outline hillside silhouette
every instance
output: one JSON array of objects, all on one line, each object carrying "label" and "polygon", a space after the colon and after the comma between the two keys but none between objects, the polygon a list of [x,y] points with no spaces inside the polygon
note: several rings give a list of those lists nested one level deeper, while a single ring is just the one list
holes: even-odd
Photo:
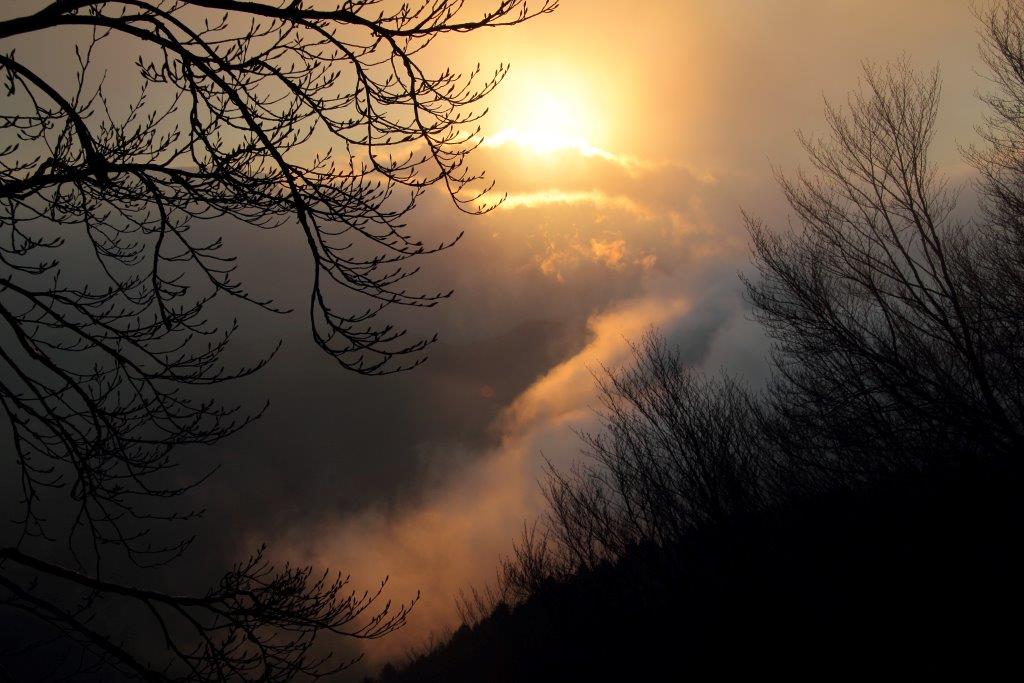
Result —
[{"label": "hillside silhouette", "polygon": [[1022,561],[1016,549],[1024,527],[1020,496],[1024,472],[1019,463],[1004,459],[896,477],[856,491],[836,491],[696,531],[673,548],[636,547],[618,561],[541,585],[528,600],[513,606],[502,603],[476,625],[460,627],[446,643],[398,668],[389,665],[375,682],[668,680],[687,675],[784,672],[837,676],[854,671],[893,672],[894,667],[923,674],[960,670],[977,675],[1013,663],[1020,631]]}]

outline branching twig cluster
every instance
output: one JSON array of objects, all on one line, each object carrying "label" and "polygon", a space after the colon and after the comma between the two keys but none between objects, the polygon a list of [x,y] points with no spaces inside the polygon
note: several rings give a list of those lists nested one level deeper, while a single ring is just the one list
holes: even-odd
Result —
[{"label": "branching twig cluster", "polygon": [[[498,0],[476,15],[460,0],[407,3],[349,0],[332,5],[310,0],[46,0],[0,22],[0,349],[0,404],[10,424],[23,497],[21,536],[0,558],[4,586],[15,603],[78,642],[96,659],[143,678],[278,679],[322,669],[307,657],[312,638],[321,630],[375,638],[401,625],[406,610],[373,612],[376,598],[342,599],[345,582],[318,581],[306,570],[271,571],[259,557],[226,576],[224,584],[201,599],[162,598],[101,580],[104,549],[112,545],[139,565],[167,563],[183,552],[189,541],[156,543],[148,536],[152,523],[190,517],[166,504],[199,482],[176,475],[175,447],[216,441],[246,425],[261,413],[216,402],[210,387],[257,372],[270,357],[234,368],[224,361],[238,323],[225,323],[223,301],[240,300],[274,312],[280,308],[235,277],[235,258],[221,241],[226,220],[263,229],[295,230],[310,258],[309,320],[315,342],[344,368],[369,375],[393,372],[419,364],[430,339],[414,340],[377,317],[390,306],[431,307],[451,293],[414,291],[415,258],[445,249],[459,238],[426,245],[406,224],[407,215],[427,188],[441,184],[463,212],[477,212],[490,182],[465,162],[477,143],[482,101],[508,70],[428,73],[420,64],[422,51],[443,35],[517,24],[555,9],[556,0]],[[150,666],[100,634],[86,617],[98,596],[112,595],[142,603],[162,626],[169,612],[187,628],[164,630],[173,667]],[[29,40],[73,43],[75,64],[46,65],[15,49]],[[25,587],[34,572],[88,596],[74,609]],[[133,59],[136,91],[114,82],[101,57],[109,51]],[[68,569],[25,554],[26,543],[64,542]],[[49,518],[45,502],[56,491],[75,504],[67,525]]]}]

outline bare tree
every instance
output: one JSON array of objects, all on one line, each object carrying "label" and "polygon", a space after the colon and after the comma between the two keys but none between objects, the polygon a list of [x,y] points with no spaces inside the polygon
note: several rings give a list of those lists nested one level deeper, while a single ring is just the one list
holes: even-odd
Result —
[{"label": "bare tree", "polygon": [[629,548],[646,544],[665,548],[673,546],[694,530],[761,507],[768,496],[768,454],[760,436],[762,416],[759,405],[740,383],[728,376],[708,377],[685,365],[678,353],[656,332],[649,332],[633,349],[633,364],[622,370],[605,369],[596,377],[601,395],[601,431],[581,434],[586,458],[567,474],[551,469],[545,491],[550,505],[547,535],[525,534],[516,552],[516,566],[536,584],[540,566],[549,565],[560,573],[621,557]]},{"label": "bare tree", "polygon": [[553,582],[566,581],[580,567],[572,563],[559,540],[561,534],[556,534],[552,518],[543,523],[539,520],[524,526],[521,536],[513,544],[511,554],[501,559],[494,582],[460,590],[456,598],[456,610],[463,625],[473,627],[483,622],[498,609],[515,606],[539,594],[545,587]]},{"label": "bare tree", "polygon": [[984,323],[983,341],[986,346],[986,357],[1000,386],[1000,393],[1015,416],[1024,414],[1024,309],[1024,131],[1024,10],[1018,2],[989,3],[977,13],[982,27],[982,58],[987,67],[994,90],[981,96],[989,111],[985,121],[977,129],[984,145],[966,149],[966,158],[978,170],[980,178],[981,212],[973,237],[975,246],[966,276],[974,304],[981,312],[978,316]]},{"label": "bare tree", "polygon": [[885,68],[866,66],[863,88],[851,94],[845,109],[828,106],[829,139],[801,138],[816,174],[780,179],[798,224],[795,230],[772,232],[756,219],[748,218],[760,278],[745,282],[757,316],[777,342],[773,407],[782,417],[790,452],[837,472],[858,473],[903,468],[946,457],[1017,452],[1023,441],[1019,382],[1005,373],[1005,354],[1018,355],[1020,345],[1003,334],[995,336],[986,297],[1004,284],[997,278],[978,281],[979,229],[954,218],[957,197],[927,159],[941,91],[937,70],[923,77],[904,63]]},{"label": "bare tree", "polygon": [[[309,657],[310,642],[320,630],[376,638],[402,625],[405,610],[372,612],[375,596],[344,598],[344,582],[316,580],[307,569],[271,570],[260,555],[232,572],[205,597],[185,598],[141,591],[103,579],[101,558],[117,551],[139,564],[161,564],[178,556],[189,543],[153,544],[150,525],[191,516],[167,503],[197,483],[173,476],[175,446],[212,443],[260,415],[216,402],[211,387],[258,371],[269,358],[232,368],[223,359],[237,324],[225,324],[224,301],[236,299],[273,312],[281,309],[234,278],[235,257],[225,251],[217,218],[265,229],[293,230],[309,251],[311,283],[308,314],[314,341],[344,368],[367,375],[394,372],[420,363],[430,339],[414,340],[376,317],[389,306],[431,307],[451,292],[413,292],[405,282],[417,272],[411,260],[449,247],[458,237],[431,246],[416,238],[404,220],[425,190],[441,184],[461,211],[480,213],[490,183],[466,165],[466,157],[479,143],[480,103],[507,71],[428,74],[418,55],[439,36],[519,23],[555,9],[557,1],[500,0],[481,15],[470,16],[461,0],[388,5],[377,0],[347,0],[332,7],[299,0],[52,0],[6,13],[0,23],[0,74],[4,89],[0,132],[0,400],[10,425],[23,497],[22,536],[0,553],[5,600],[82,645],[93,663],[146,679],[280,679],[332,669]],[[162,627],[167,609],[186,625],[162,628],[172,665],[148,664],[89,625],[96,601],[109,595],[141,604]],[[111,88],[98,55],[110,48],[136,59],[137,93],[125,100],[125,87]],[[76,64],[48,65],[24,58],[15,49],[29,41],[72,41]],[[63,543],[68,567],[29,554],[27,545]],[[48,495],[71,501],[73,509],[61,525],[41,511]],[[53,593],[28,587],[38,580],[67,585]],[[85,596],[73,607],[61,602],[60,591]]]}]

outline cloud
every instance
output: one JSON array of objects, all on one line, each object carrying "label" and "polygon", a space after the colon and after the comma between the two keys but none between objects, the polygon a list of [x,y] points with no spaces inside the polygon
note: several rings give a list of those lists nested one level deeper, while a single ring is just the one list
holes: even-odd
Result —
[{"label": "cloud", "polygon": [[502,148],[512,146],[537,154],[556,154],[564,152],[574,152],[588,158],[597,157],[614,163],[628,170],[641,165],[637,160],[627,156],[618,155],[590,144],[581,138],[563,135],[552,135],[539,131],[529,132],[512,129],[504,129],[481,140],[481,145],[486,148]]},{"label": "cloud", "polygon": [[[622,301],[587,321],[591,340],[569,358],[551,368],[518,395],[494,419],[493,427],[499,436],[495,445],[469,457],[458,458],[465,466],[430,477],[434,484],[419,501],[394,507],[370,507],[359,514],[327,521],[316,527],[294,530],[285,545],[284,555],[300,556],[319,565],[336,567],[368,581],[384,572],[390,575],[389,598],[403,602],[422,590],[422,597],[406,629],[367,647],[371,665],[401,657],[409,648],[421,644],[429,635],[457,625],[455,598],[460,590],[492,580],[499,560],[525,523],[537,517],[544,505],[538,481],[543,475],[541,454],[560,467],[579,457],[579,445],[572,428],[594,429],[596,396],[592,373],[602,366],[617,367],[629,361],[629,343],[652,325],[662,328],[680,345],[685,359],[692,364],[731,362],[737,346],[720,338],[744,316],[731,270],[708,268],[682,273],[651,273],[645,282],[642,295]],[[436,452],[426,455],[438,467],[445,467],[452,459],[451,453]]]},{"label": "cloud", "polygon": [[555,204],[571,205],[576,204],[589,204],[601,208],[613,208],[630,213],[641,219],[649,220],[652,216],[649,209],[631,198],[623,195],[608,195],[599,190],[582,190],[568,191],[556,189],[534,192],[508,195],[498,207],[500,210],[509,211],[522,208],[535,208],[546,205]]},{"label": "cloud", "polygon": [[692,305],[684,299],[647,298],[628,302],[589,321],[592,340],[576,355],[551,369],[517,397],[497,419],[501,442],[436,488],[419,504],[392,511],[375,509],[322,526],[310,534],[309,528],[298,531],[286,555],[299,553],[318,565],[338,567],[368,580],[386,566],[390,577],[389,597],[401,602],[424,590],[410,627],[371,647],[375,659],[395,656],[424,639],[428,629],[455,625],[454,598],[460,589],[491,579],[499,557],[506,552],[523,522],[536,516],[544,505],[537,485],[541,451],[563,463],[578,450],[570,427],[589,424],[593,418],[588,406],[595,400],[591,371],[601,365],[618,365],[629,354],[626,339],[640,335],[649,325],[663,323],[688,314]]},{"label": "cloud", "polygon": [[613,268],[619,267],[623,264],[626,253],[626,245],[625,240],[619,239],[603,241],[599,239],[592,238],[589,245],[591,254],[598,260]]}]

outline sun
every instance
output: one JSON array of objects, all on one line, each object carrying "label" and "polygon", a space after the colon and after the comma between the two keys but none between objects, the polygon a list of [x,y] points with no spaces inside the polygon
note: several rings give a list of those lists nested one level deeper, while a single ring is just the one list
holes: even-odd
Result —
[{"label": "sun", "polygon": [[560,88],[531,86],[516,94],[504,110],[505,114],[496,132],[486,138],[485,145],[492,147],[501,147],[511,144],[538,155],[550,155],[567,151],[574,151],[585,156],[605,156],[609,154],[592,142],[597,127],[597,119],[594,109],[570,87],[564,85]]}]

